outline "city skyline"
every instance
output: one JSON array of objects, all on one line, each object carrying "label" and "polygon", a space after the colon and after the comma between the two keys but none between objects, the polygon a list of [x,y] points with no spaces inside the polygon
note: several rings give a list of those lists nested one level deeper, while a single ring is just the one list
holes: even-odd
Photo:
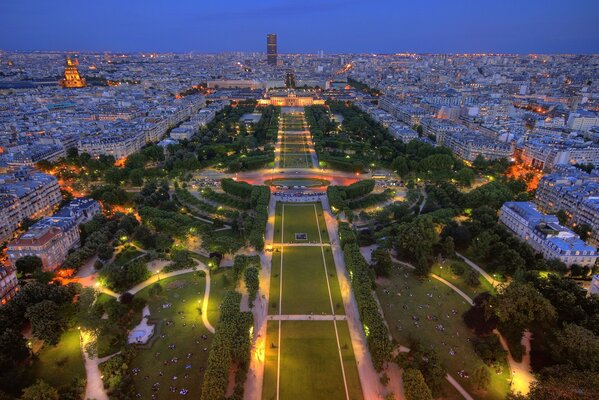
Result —
[{"label": "city skyline", "polygon": [[240,1],[229,1],[227,5],[195,4],[186,1],[165,5],[158,2],[122,4],[112,0],[97,4],[79,4],[70,0],[48,3],[34,0],[23,3],[10,0],[0,4],[0,49],[30,51],[191,52],[208,53],[227,51],[264,52],[264,38],[267,33],[277,33],[279,40],[279,53],[315,53],[321,50],[331,53],[392,53],[405,52],[428,53],[599,53],[599,27],[592,22],[599,12],[599,4],[588,0],[577,0],[566,3],[555,1],[502,2],[498,4],[461,0],[450,3],[430,0],[425,2],[360,1],[286,2],[263,1],[250,5]]}]

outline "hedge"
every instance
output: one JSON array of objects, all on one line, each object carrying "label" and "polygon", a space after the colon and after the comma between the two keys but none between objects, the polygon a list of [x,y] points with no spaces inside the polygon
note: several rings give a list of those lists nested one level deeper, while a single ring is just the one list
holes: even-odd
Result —
[{"label": "hedge", "polygon": [[254,219],[249,237],[250,244],[258,251],[262,251],[264,248],[264,238],[266,227],[268,220],[268,206],[270,199],[270,189],[266,186],[253,186],[253,187],[250,197],[250,202],[255,211]]},{"label": "hedge", "polygon": [[250,204],[249,201],[238,198],[231,195],[227,193],[222,193],[216,192],[210,188],[206,188],[201,191],[202,196],[206,198],[233,208],[241,209],[242,210],[246,210],[250,208]]},{"label": "hedge", "polygon": [[372,291],[373,284],[369,266],[361,254],[358,246],[355,242],[345,243],[343,250],[346,267],[349,272],[352,286],[358,307],[360,318],[363,325],[374,366],[377,371],[382,371],[383,363],[391,359],[392,345],[389,336],[389,332],[384,320],[380,312]]},{"label": "hedge", "polygon": [[[201,400],[223,400],[225,396],[229,381],[229,370],[235,362],[241,370],[248,371],[250,360],[251,342],[250,329],[253,325],[253,318],[251,313],[240,311],[241,294],[234,291],[227,291],[221,305],[221,313],[211,345],[202,387]],[[235,392],[242,391],[244,382],[238,379],[239,375],[245,380],[245,374],[238,374],[236,378]]]},{"label": "hedge", "polygon": [[395,193],[392,189],[386,189],[384,192],[373,194],[372,193],[364,197],[348,203],[348,207],[353,210],[353,209],[357,209],[366,208],[389,200],[394,197]]},{"label": "hedge", "polygon": [[[328,196],[330,205],[339,210],[343,210],[350,207],[350,200],[355,200],[370,193],[374,190],[375,181],[371,179],[361,180],[348,186],[329,186],[327,189],[327,196]],[[360,208],[359,206],[354,208]]]}]

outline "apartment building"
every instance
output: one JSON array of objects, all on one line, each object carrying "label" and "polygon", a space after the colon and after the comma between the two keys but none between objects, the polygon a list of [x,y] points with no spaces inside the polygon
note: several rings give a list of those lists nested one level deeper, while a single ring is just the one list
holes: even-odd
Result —
[{"label": "apartment building", "polygon": [[35,218],[50,214],[54,208],[60,203],[61,199],[60,189],[56,178],[50,175],[38,172],[30,168],[20,168],[8,173],[0,175],[0,242],[10,238],[25,218]]},{"label": "apartment building", "polygon": [[558,259],[569,266],[576,264],[583,266],[593,267],[598,257],[596,248],[588,245],[575,233],[559,224],[557,217],[539,212],[532,202],[505,202],[500,211],[499,221],[504,225],[514,234],[527,243],[536,251],[541,254],[547,259]]}]

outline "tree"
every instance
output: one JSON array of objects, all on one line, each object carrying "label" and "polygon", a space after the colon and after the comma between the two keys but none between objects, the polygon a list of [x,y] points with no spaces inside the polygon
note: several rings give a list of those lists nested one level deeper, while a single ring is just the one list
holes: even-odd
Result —
[{"label": "tree", "polygon": [[31,322],[33,334],[38,338],[45,341],[47,343],[53,345],[57,344],[65,327],[65,323],[60,313],[59,307],[54,301],[48,300],[44,300],[27,308],[25,316]]},{"label": "tree", "polygon": [[532,323],[537,323],[541,324],[553,321],[556,317],[556,310],[548,300],[532,286],[528,284],[516,282],[513,282],[508,286],[495,297],[490,300],[494,314],[498,317],[501,323],[507,323],[516,327],[521,330],[531,327]]},{"label": "tree", "polygon": [[437,236],[434,229],[434,225],[430,217],[420,217],[409,223],[402,224],[398,227],[395,245],[399,255],[413,261],[417,261],[423,257],[428,258],[432,256],[433,252],[433,246]]},{"label": "tree", "polygon": [[568,215],[566,211],[562,209],[561,209],[555,214],[558,219],[558,220],[561,225],[565,225],[568,221],[569,219]]},{"label": "tree", "polygon": [[113,255],[114,253],[114,249],[112,245],[110,244],[102,244],[98,249],[98,256],[100,259],[105,261],[110,259]]},{"label": "tree", "polygon": [[544,369],[539,378],[531,384],[530,391],[527,400],[596,400],[599,396],[599,373],[595,372],[573,370],[569,365],[562,365]]},{"label": "tree", "polygon": [[393,265],[391,257],[387,249],[379,248],[374,251],[372,255],[373,264],[375,272],[377,276],[388,277],[391,269]]},{"label": "tree", "polygon": [[396,157],[393,161],[392,165],[392,169],[397,172],[398,175],[403,178],[408,174],[409,170],[407,160],[408,159],[404,156],[400,156],[402,155]]},{"label": "tree", "polygon": [[23,395],[21,396],[21,400],[59,400],[60,396],[57,390],[42,380],[38,380],[34,385],[30,386],[23,390]]},{"label": "tree", "polygon": [[27,275],[31,274],[37,269],[41,269],[43,264],[41,259],[36,256],[28,256],[30,255],[19,258],[16,262],[16,267],[18,272],[22,274]]},{"label": "tree", "polygon": [[13,368],[14,364],[26,360],[30,353],[26,345],[26,341],[22,335],[16,329],[6,329],[0,336],[0,369]]},{"label": "tree", "polygon": [[403,373],[403,382],[404,392],[407,400],[432,400],[432,394],[430,389],[427,385],[424,378],[422,373],[418,369],[410,368],[406,368]]},{"label": "tree", "polygon": [[481,366],[475,369],[472,376],[474,382],[478,389],[486,389],[489,384],[491,379],[491,375],[487,367],[481,365]]},{"label": "tree", "polygon": [[253,307],[253,303],[259,289],[259,273],[258,269],[254,266],[250,266],[245,269],[244,276],[245,285],[248,291],[249,305],[251,309]]},{"label": "tree", "polygon": [[587,224],[579,224],[581,225],[576,225],[573,229],[574,232],[578,234],[583,241],[585,241],[590,237],[593,232],[592,231],[592,227]]},{"label": "tree", "polygon": [[465,282],[470,286],[474,287],[478,287],[480,284],[480,276],[478,272],[473,270],[471,270],[466,274],[465,278]]},{"label": "tree", "polygon": [[467,186],[467,187],[471,186],[474,181],[475,176],[473,170],[469,168],[465,167],[461,169],[456,173],[456,181],[463,186]]},{"label": "tree", "polygon": [[470,309],[463,314],[463,319],[466,325],[475,332],[476,335],[480,336],[489,334],[496,328],[498,321],[497,317],[493,314],[489,308],[489,302],[492,296],[487,292],[483,292],[475,297],[473,300],[474,304]]},{"label": "tree", "polygon": [[567,324],[557,335],[557,340],[558,346],[554,346],[553,349],[556,357],[566,363],[572,363],[577,369],[584,370],[599,371],[599,337],[595,335],[587,329],[575,324]]},{"label": "tree", "polygon": [[444,257],[449,258],[455,257],[455,247],[453,238],[451,236],[447,236],[443,241],[442,246],[442,253]]}]

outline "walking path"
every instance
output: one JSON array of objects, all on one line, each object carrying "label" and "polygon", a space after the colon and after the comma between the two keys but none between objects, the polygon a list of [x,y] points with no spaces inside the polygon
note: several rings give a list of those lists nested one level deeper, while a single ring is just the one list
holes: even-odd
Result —
[{"label": "walking path", "polygon": [[[520,393],[524,395],[528,394],[530,388],[530,384],[536,380],[531,371],[530,362],[530,345],[531,333],[527,330],[522,337],[521,343],[526,349],[526,353],[524,354],[521,362],[517,362],[513,359],[505,338],[496,330],[493,332],[498,336],[503,349],[507,352],[507,358],[510,369],[510,373],[512,377],[512,391],[515,393]],[[435,274],[431,273],[432,277],[440,281],[452,289],[472,305],[474,305],[473,300],[467,295],[454,285]],[[465,262],[479,272],[483,271],[484,274],[480,273],[491,283],[493,282],[502,283],[494,280],[486,272],[465,257],[457,253]],[[448,374],[446,379],[467,399],[471,399],[465,391],[454,385],[455,379]],[[401,261],[392,256],[392,261],[412,269],[416,269],[411,264]]]},{"label": "walking path", "polygon": [[[264,362],[267,327],[268,297],[269,299],[271,269],[272,253],[261,252],[259,255],[261,260],[260,281],[260,286],[255,305],[252,311],[254,319],[254,335],[252,347],[252,355],[248,372],[244,388],[244,400],[257,400],[261,398],[264,372]],[[272,195],[269,204],[268,213],[269,217],[267,223],[265,233],[265,247],[272,246],[274,235],[274,220],[276,204],[276,199]]]},{"label": "walking path", "polygon": [[290,320],[294,321],[309,320],[317,320],[321,321],[332,320],[342,321],[347,319],[345,315],[332,315],[328,314],[322,315],[312,315],[308,314],[304,315],[298,314],[292,314],[288,315],[282,314],[277,315],[269,315],[267,320]]},{"label": "walking path", "polygon": [[[85,350],[87,342],[84,338],[86,335],[82,332],[81,347],[84,356],[86,373],[86,379],[85,398],[97,400],[110,400],[104,388],[99,365],[106,361],[118,353],[99,359],[96,357],[90,357]],[[202,306],[202,321],[208,331],[214,334],[215,330],[208,319],[208,308],[211,283],[209,269],[201,262],[196,259],[196,267],[192,268],[164,273],[158,273],[128,290],[129,293],[134,294],[151,285],[158,282],[162,279],[198,271],[199,270],[205,272],[206,284]],[[103,287],[98,290],[113,297],[117,298],[121,295]]]},{"label": "walking path", "polygon": [[458,252],[456,252],[456,255],[462,259],[466,264],[481,274],[493,287],[497,287],[499,285],[503,283],[503,282],[495,280],[494,278],[490,276],[487,272],[472,261]]},{"label": "walking path", "polygon": [[328,247],[331,245],[328,243],[277,243],[276,246],[279,247],[311,247],[309,246],[318,247]]},{"label": "walking path", "polygon": [[435,279],[443,283],[452,289],[463,298],[472,306],[474,305],[474,302],[472,298],[471,298],[466,294],[454,285],[443,278],[433,273],[429,274]]},{"label": "walking path", "polygon": [[[336,217],[332,212],[326,196],[321,199],[323,207],[323,212],[331,244],[332,251],[342,296],[355,358],[356,360],[364,399],[368,400],[373,399],[383,398],[386,392],[385,388],[380,382],[379,375],[373,365],[370,353],[368,349],[366,337],[359,316],[357,304],[355,300],[346,268],[342,250],[338,241],[338,226]],[[395,393],[396,397],[400,394]],[[393,371],[387,371],[388,374]]]}]

